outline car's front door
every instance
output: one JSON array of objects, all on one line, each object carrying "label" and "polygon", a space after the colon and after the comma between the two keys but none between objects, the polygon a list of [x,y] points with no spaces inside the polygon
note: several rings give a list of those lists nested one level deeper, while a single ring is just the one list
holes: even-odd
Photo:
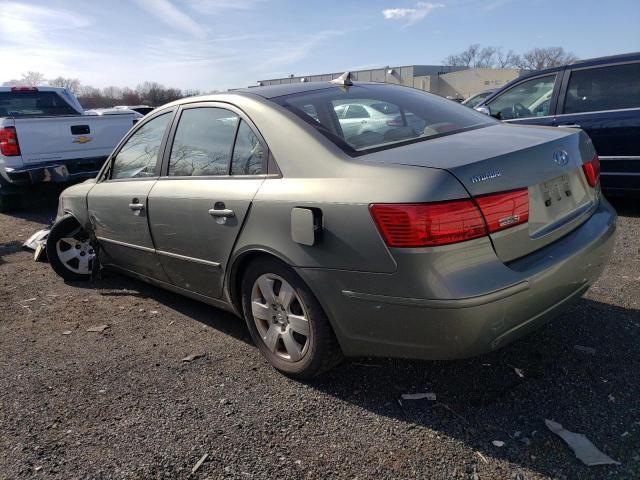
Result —
[{"label": "car's front door", "polygon": [[150,224],[158,255],[166,273],[175,286],[212,298],[221,296],[227,262],[256,192],[265,179],[267,154],[264,144],[243,114],[228,105],[210,104],[195,104],[185,108],[180,112],[164,174],[153,187],[149,195]]},{"label": "car's front door", "polygon": [[607,187],[610,182],[618,187],[625,187],[625,182],[637,189],[640,172],[640,62],[575,69],[570,72],[566,83],[564,101],[558,106],[559,113],[556,117],[557,126],[572,126],[583,129],[591,138],[601,161],[603,187]]},{"label": "car's front door", "polygon": [[559,78],[562,72],[557,72],[525,80],[516,84],[506,90],[486,103],[494,117],[510,123],[553,126],[553,110],[560,84]]},{"label": "car's front door", "polygon": [[91,190],[88,195],[88,206],[89,218],[100,245],[100,256],[103,264],[112,265],[159,280],[168,281],[155,254],[155,250],[148,224],[148,208],[147,197],[159,175],[161,159],[169,124],[174,112],[164,112],[149,119],[139,125],[113,155],[103,177]]}]

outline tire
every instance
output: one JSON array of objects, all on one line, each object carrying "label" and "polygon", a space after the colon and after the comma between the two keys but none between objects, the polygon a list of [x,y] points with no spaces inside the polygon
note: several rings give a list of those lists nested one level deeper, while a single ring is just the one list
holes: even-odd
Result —
[{"label": "tire", "polygon": [[[243,275],[241,287],[243,314],[253,341],[272,366],[282,373],[290,377],[301,380],[313,378],[337,365],[342,360],[342,353],[330,323],[314,295],[298,275],[289,267],[274,259],[264,258],[252,262]],[[269,303],[269,289],[273,295]],[[301,320],[306,318],[307,325]],[[307,337],[303,334],[308,331]]]},{"label": "tire", "polygon": [[55,272],[65,280],[73,282],[84,281],[90,281],[91,273],[95,260],[95,251],[88,236],[74,217],[68,215],[57,221],[51,229],[47,238],[46,251],[49,262]]}]

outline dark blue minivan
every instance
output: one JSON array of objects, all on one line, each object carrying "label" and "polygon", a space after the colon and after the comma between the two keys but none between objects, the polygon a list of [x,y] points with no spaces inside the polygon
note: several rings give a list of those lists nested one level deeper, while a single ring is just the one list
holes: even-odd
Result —
[{"label": "dark blue minivan", "polygon": [[508,122],[569,128],[581,128],[591,137],[601,162],[601,185],[606,194],[625,193],[640,193],[640,52],[581,61],[567,65],[534,72],[514,80],[485,99],[476,109]]}]

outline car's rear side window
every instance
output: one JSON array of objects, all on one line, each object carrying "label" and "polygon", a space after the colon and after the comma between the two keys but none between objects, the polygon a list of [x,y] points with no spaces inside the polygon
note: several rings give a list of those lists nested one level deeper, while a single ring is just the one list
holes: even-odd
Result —
[{"label": "car's rear side window", "polygon": [[240,116],[235,113],[226,109],[210,107],[187,108],[181,114],[173,142],[169,163],[169,176],[199,176],[228,175],[233,143]]},{"label": "car's rear side window", "polygon": [[241,121],[237,134],[232,158],[231,175],[259,175],[265,173],[264,162],[264,147],[258,138],[245,121]]},{"label": "car's rear side window", "polygon": [[640,63],[629,64],[579,70],[573,71],[570,76],[564,108],[564,114],[633,108],[640,108]]},{"label": "car's rear side window", "polygon": [[[359,155],[372,151],[456,133],[468,129],[494,124],[495,120],[451,101],[416,89],[380,84],[362,84],[346,87],[327,88],[273,98],[273,101],[283,106],[316,128],[350,155]],[[354,116],[349,114],[353,108]]]},{"label": "car's rear side window", "polygon": [[50,116],[79,115],[79,113],[73,108],[59,95],[55,92],[49,91],[25,90],[26,91],[4,92],[0,92],[0,117],[5,116]]}]

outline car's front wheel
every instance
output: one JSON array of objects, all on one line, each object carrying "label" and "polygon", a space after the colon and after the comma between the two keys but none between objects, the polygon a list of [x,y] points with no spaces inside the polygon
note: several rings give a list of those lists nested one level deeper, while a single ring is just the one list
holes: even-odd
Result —
[{"label": "car's front wheel", "polygon": [[47,238],[46,251],[49,261],[54,271],[67,281],[86,281],[90,279],[95,260],[95,251],[89,237],[73,216],[65,216],[56,222],[51,229]]},{"label": "car's front wheel", "polygon": [[294,271],[274,259],[261,259],[251,264],[244,274],[242,285],[242,300],[245,319],[254,342],[266,358],[276,369],[289,376],[300,379],[311,378],[335,366],[342,357],[335,335],[325,314],[314,295]]}]

